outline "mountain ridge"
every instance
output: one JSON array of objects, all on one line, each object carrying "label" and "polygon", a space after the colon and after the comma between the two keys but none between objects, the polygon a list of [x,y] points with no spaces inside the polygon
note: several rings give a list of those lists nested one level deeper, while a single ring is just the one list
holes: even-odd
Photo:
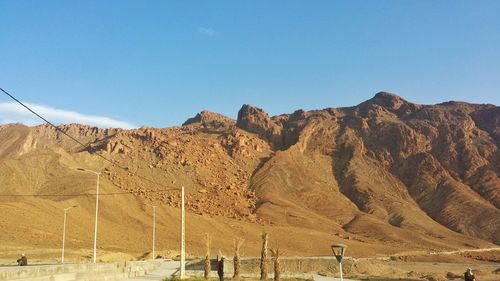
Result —
[{"label": "mountain ridge", "polygon": [[[187,188],[187,210],[201,219],[235,220],[251,228],[276,228],[313,229],[327,236],[331,235],[363,247],[380,243],[390,247],[456,248],[466,245],[478,247],[490,243],[500,243],[500,151],[500,109],[496,105],[449,102],[433,105],[417,105],[388,92],[379,92],[372,98],[355,106],[306,111],[298,110],[290,114],[270,116],[262,109],[246,104],[241,107],[236,120],[205,110],[186,121],[182,126],[162,129],[144,128],[130,130],[104,129],[78,125],[63,125],[59,128],[89,145],[83,149],[49,126],[43,125],[30,128],[20,125],[0,125],[0,167],[4,172],[0,183],[4,193],[9,190],[64,193],[65,189],[78,190],[77,185],[67,181],[68,188],[60,189],[42,182],[81,177],[74,168],[81,163],[102,169],[104,179],[111,188],[133,194],[137,199],[171,208],[179,207],[180,198],[175,191],[150,192],[183,185]],[[27,164],[38,157],[45,157],[58,171],[50,176],[45,169]],[[127,172],[102,161],[91,153],[99,153],[128,168]],[[35,176],[15,180],[27,166]],[[316,246],[312,246],[311,253],[320,253]],[[151,183],[140,178],[155,178]],[[26,163],[22,167],[14,163]]]}]

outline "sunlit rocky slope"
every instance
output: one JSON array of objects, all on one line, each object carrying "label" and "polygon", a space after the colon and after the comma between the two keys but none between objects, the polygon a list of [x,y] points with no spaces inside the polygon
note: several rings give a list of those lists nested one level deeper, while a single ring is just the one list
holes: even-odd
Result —
[{"label": "sunlit rocky slope", "polygon": [[[70,211],[67,246],[74,249],[91,249],[95,198],[95,175],[78,171],[78,167],[102,171],[99,248],[104,252],[121,251],[137,256],[149,250],[151,211],[144,203],[158,205],[159,250],[178,249],[180,192],[176,188],[185,186],[188,215],[188,250],[193,254],[201,253],[203,246],[202,235],[207,232],[214,236],[214,246],[229,253],[234,236],[246,237],[246,254],[257,254],[260,232],[265,230],[271,233],[271,243],[285,249],[285,254],[328,254],[330,242],[342,242],[350,246],[350,254],[361,256],[402,251],[478,247],[487,247],[500,242],[500,110],[498,106],[450,102],[434,105],[416,105],[392,94],[382,92],[357,106],[309,111],[302,111],[271,117],[261,109],[248,105],[241,107],[236,121],[219,114],[205,111],[186,121],[182,126],[162,129],[142,128],[136,130],[100,129],[74,124],[60,126],[63,131],[89,145],[83,148],[49,126],[26,127],[18,124],[0,126],[0,193],[19,196],[0,196],[1,225],[0,242],[7,249],[59,247],[62,228],[62,208],[76,204],[80,207]],[[104,161],[97,154],[113,160],[116,166]]]}]

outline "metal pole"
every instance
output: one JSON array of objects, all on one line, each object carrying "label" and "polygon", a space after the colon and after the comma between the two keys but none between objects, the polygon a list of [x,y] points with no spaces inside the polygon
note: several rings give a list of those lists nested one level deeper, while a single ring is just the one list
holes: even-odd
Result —
[{"label": "metal pole", "polygon": [[181,190],[181,245],[180,274],[180,279],[185,278],[185,217],[184,196],[184,187],[182,187]]},{"label": "metal pole", "polygon": [[67,216],[67,212],[69,209],[77,207],[76,205],[64,209],[64,214],[63,231],[62,247],[61,260],[61,264],[65,263],[64,262],[65,243],[66,226]]},{"label": "metal pole", "polygon": [[97,172],[92,170],[81,168],[77,168],[77,170],[87,172],[93,173],[97,176],[96,191],[96,210],[95,221],[94,238],[93,257],[93,263],[96,263],[96,251],[97,239],[98,219],[98,213],[99,185],[100,172]]},{"label": "metal pole", "polygon": [[96,263],[96,249],[97,237],[98,219],[98,210],[99,186],[99,179],[100,173],[96,173],[97,177],[96,197],[96,207],[95,224],[94,239],[93,258],[93,263]]},{"label": "metal pole", "polygon": [[343,281],[343,275],[342,268],[342,264],[343,263],[339,262],[340,270],[340,277],[341,281]]},{"label": "metal pole", "polygon": [[152,251],[153,261],[155,258],[155,220],[156,214],[155,216],[156,210],[156,206],[153,206],[153,240]]},{"label": "metal pole", "polygon": [[66,218],[67,210],[69,209],[64,209],[64,215],[63,232],[62,249],[61,264],[65,263],[64,262],[64,258],[65,242],[66,225]]}]

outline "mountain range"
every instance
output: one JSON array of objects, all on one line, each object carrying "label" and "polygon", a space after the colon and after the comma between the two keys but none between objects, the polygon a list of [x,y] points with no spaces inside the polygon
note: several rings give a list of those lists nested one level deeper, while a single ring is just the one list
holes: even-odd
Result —
[{"label": "mountain range", "polygon": [[[287,254],[313,255],[330,253],[329,245],[335,241],[347,244],[353,256],[366,256],[416,250],[475,248],[493,246],[500,243],[500,107],[489,104],[473,104],[452,101],[434,105],[413,104],[392,93],[381,92],[357,106],[306,111],[298,110],[290,114],[270,116],[262,109],[244,104],[235,120],[217,113],[203,111],[180,126],[168,128],[104,129],[76,124],[59,125],[60,132],[49,125],[30,127],[19,124],[0,125],[0,202],[1,220],[0,241],[4,251],[22,249],[55,249],[59,247],[62,228],[62,208],[77,205],[69,214],[67,247],[74,249],[91,249],[95,209],[95,175],[77,170],[83,168],[101,172],[100,222],[99,249],[103,252],[124,252],[136,257],[147,251],[150,244],[151,211],[147,205],[158,205],[158,249],[175,252],[178,247],[180,187],[186,187],[186,209],[188,213],[188,253],[203,253],[203,233],[213,234],[213,246],[231,254],[233,237],[245,237],[247,254],[258,254],[261,231],[269,231],[272,245],[279,245]],[[72,141],[63,132],[80,141],[84,146]]]}]

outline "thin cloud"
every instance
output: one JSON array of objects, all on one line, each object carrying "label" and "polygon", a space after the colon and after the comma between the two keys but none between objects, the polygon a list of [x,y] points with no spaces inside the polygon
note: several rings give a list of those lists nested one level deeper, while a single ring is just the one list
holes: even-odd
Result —
[{"label": "thin cloud", "polygon": [[[102,116],[87,115],[76,112],[52,108],[47,106],[34,104],[24,103],[34,111],[38,113],[46,119],[55,124],[64,124],[75,123],[82,124],[104,128],[118,128],[129,129],[138,128],[135,125],[125,122]],[[0,103],[0,124],[15,123],[21,123],[30,126],[38,125],[44,123],[44,122],[19,104],[12,102],[6,102],[4,103]]]},{"label": "thin cloud", "polygon": [[198,30],[199,33],[207,36],[212,37],[216,35],[217,35],[217,31],[211,27],[199,27]]}]

